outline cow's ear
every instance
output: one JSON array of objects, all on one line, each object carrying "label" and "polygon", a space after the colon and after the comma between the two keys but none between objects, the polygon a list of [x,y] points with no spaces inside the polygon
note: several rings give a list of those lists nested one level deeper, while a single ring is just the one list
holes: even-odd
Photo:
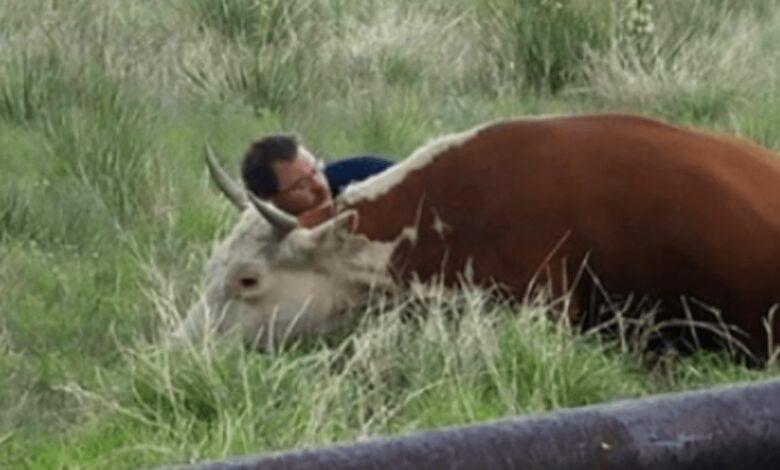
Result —
[{"label": "cow's ear", "polygon": [[347,210],[335,218],[342,218],[338,223],[337,229],[343,233],[353,233],[357,230],[359,219],[359,215],[357,211],[353,210]]},{"label": "cow's ear", "polygon": [[330,204],[302,213],[298,217],[299,226],[306,228],[312,229],[322,224],[327,222],[333,218],[335,214],[334,208],[332,204]]},{"label": "cow's ear", "polygon": [[331,219],[311,229],[311,236],[313,239],[318,240],[322,237],[327,237],[341,233],[351,233],[356,230],[358,222],[358,213],[354,210],[348,210],[337,215]]},{"label": "cow's ear", "polygon": [[332,246],[342,239],[346,235],[352,234],[357,229],[358,221],[358,213],[354,210],[348,210],[337,215],[330,220],[312,229],[310,233],[311,240],[319,247]]}]

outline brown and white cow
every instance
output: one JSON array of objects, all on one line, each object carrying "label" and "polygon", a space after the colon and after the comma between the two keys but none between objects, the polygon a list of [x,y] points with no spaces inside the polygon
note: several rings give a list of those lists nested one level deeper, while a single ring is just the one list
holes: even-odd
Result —
[{"label": "brown and white cow", "polygon": [[[752,352],[765,358],[778,335],[778,321],[767,330],[767,318],[780,300],[780,162],[773,153],[754,144],[726,135],[677,127],[651,119],[627,115],[605,114],[521,119],[496,122],[432,141],[389,170],[347,189],[337,200],[335,214],[314,228],[301,227],[295,219],[247,195],[211,162],[211,170],[223,190],[240,207],[248,207],[232,234],[216,250],[207,269],[207,291],[183,326],[180,334],[203,331],[205,324],[218,331],[239,330],[247,342],[262,345],[307,333],[326,331],[338,323],[347,307],[363,300],[373,288],[407,285],[412,279],[441,281],[455,287],[465,269],[477,285],[498,283],[511,295],[522,299],[531,284],[551,286],[553,294],[571,293],[571,313],[583,315],[601,310],[609,298],[598,293],[593,280],[609,294],[643,297],[659,303],[658,319],[712,319],[701,305],[720,310],[723,321],[745,332],[744,342]],[[594,276],[581,276],[584,264]]]}]

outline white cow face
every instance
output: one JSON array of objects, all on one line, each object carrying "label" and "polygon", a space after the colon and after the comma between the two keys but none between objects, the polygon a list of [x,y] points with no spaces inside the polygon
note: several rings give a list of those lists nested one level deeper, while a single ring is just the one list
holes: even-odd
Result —
[{"label": "white cow face", "polygon": [[193,308],[177,334],[190,338],[200,338],[207,334],[240,335],[246,343],[261,349],[269,349],[286,341],[310,334],[320,334],[336,328],[346,320],[345,313],[353,305],[363,300],[370,288],[388,284],[387,271],[388,250],[379,250],[363,237],[352,233],[350,229],[355,220],[355,212],[347,212],[314,229],[296,228],[284,234],[275,229],[256,211],[248,209],[229,237],[216,248],[207,266],[205,295]]}]

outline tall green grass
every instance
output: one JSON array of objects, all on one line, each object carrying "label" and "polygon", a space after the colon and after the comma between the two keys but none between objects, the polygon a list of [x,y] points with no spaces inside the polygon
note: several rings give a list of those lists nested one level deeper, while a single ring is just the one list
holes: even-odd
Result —
[{"label": "tall green grass", "polygon": [[[669,0],[657,3],[655,8],[627,9],[620,19],[620,28],[606,51],[593,55],[587,67],[588,91],[614,106],[639,107],[669,118],[710,125],[728,119],[738,108],[756,106],[768,86],[774,89],[774,73],[780,56],[766,48],[766,43],[777,37],[777,9],[768,9],[763,16],[765,2],[745,2],[738,5],[731,2],[684,2]],[[651,2],[640,2],[646,6],[652,6]]]},{"label": "tall green grass", "polygon": [[605,49],[611,34],[614,19],[607,2],[560,0],[491,0],[482,3],[482,16],[480,20],[486,35],[485,46],[491,56],[490,61],[499,82],[517,82],[535,91],[557,93],[567,86],[580,81],[586,64],[588,51],[599,51]]},{"label": "tall green grass", "polygon": [[188,0],[166,2],[7,0],[0,5],[0,408],[0,468],[137,468],[414,430],[776,375],[776,369],[745,370],[720,354],[664,359],[650,367],[642,356],[600,337],[579,335],[546,317],[544,305],[495,305],[476,292],[371,305],[351,331],[263,356],[217,341],[202,349],[174,348],[165,342],[165,332],[198,296],[203,266],[214,240],[224,236],[238,216],[214,189],[202,164],[202,145],[212,143],[236,175],[238,157],[252,138],[279,130],[300,132],[309,145],[329,158],[358,153],[377,153],[400,159],[431,137],[506,116],[615,109],[639,112],[732,132],[780,149],[779,16],[774,0],[506,1]]},{"label": "tall green grass", "polygon": [[275,1],[244,0],[238,1],[214,0],[199,0],[181,5],[184,15],[197,23],[201,29],[217,34],[220,42],[227,46],[214,53],[218,71],[192,67],[184,68],[186,75],[197,88],[221,97],[237,95],[257,113],[278,112],[290,105],[315,84],[317,69],[317,54],[312,54],[320,40],[320,28],[318,24],[304,19],[318,17],[317,3],[311,0]]}]

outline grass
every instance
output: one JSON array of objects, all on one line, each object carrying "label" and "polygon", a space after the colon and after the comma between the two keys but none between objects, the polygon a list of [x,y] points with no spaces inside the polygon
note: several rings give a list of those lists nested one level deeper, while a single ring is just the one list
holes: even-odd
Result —
[{"label": "grass", "polygon": [[345,0],[124,2],[120,0],[7,0],[0,7],[0,408],[0,468],[139,468],[410,431],[665,392],[777,376],[776,367],[751,371],[713,354],[665,360],[650,368],[639,354],[592,335],[580,335],[546,318],[544,306],[491,304],[479,292],[465,291],[458,297],[372,305],[352,331],[267,355],[251,354],[231,344],[214,343],[200,349],[180,350],[167,345],[161,332],[197,298],[203,265],[213,243],[229,230],[237,215],[211,186],[201,160],[202,145],[208,141],[237,171],[237,157],[252,138],[279,130],[299,132],[310,146],[331,157],[368,152],[402,158],[428,138],[505,116],[623,109],[735,133],[780,150],[779,14],[772,0],[741,1],[669,0],[619,2],[522,0],[350,2]]}]

